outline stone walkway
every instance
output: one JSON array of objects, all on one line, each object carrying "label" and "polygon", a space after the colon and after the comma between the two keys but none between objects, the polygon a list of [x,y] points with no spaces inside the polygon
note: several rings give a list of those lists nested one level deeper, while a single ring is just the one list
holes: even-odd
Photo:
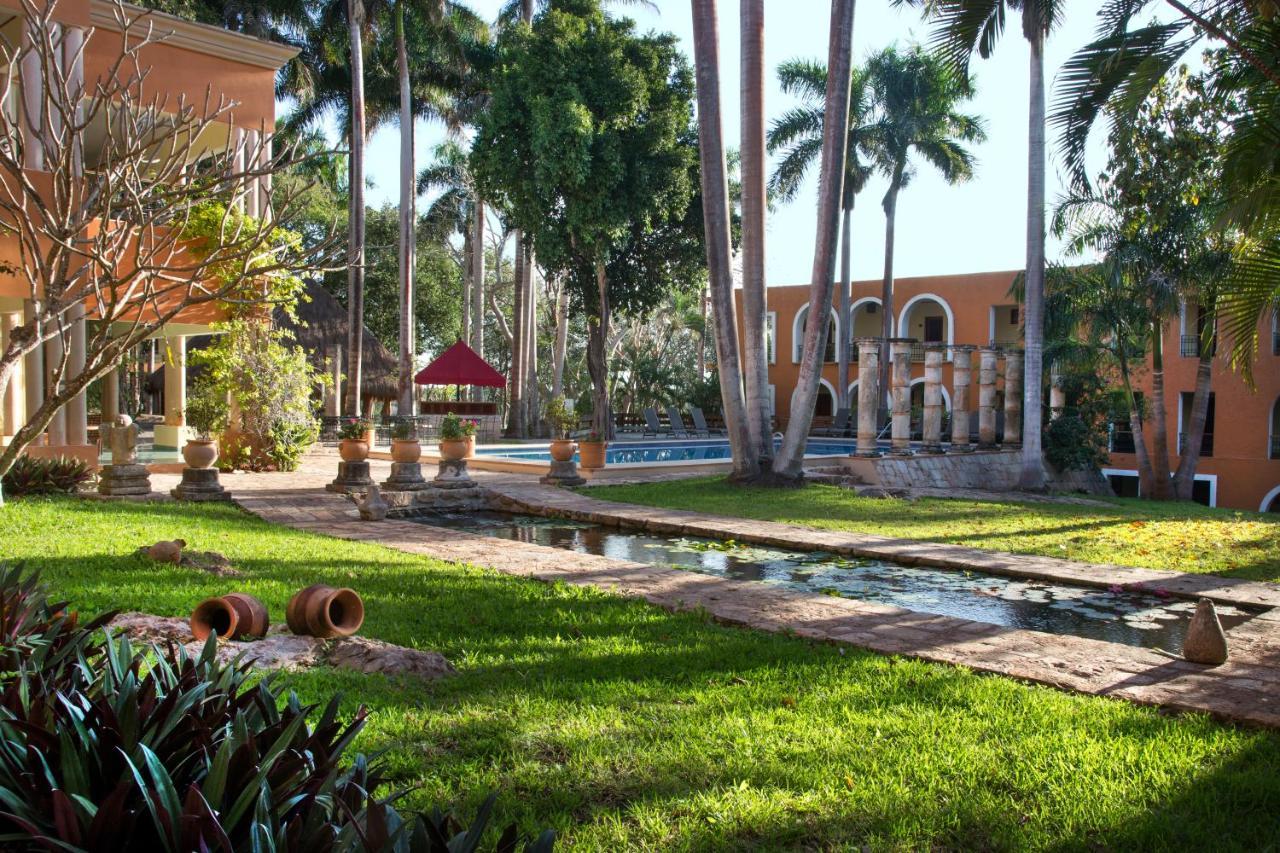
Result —
[{"label": "stone walkway", "polygon": [[[702,608],[719,621],[962,666],[1089,694],[1111,696],[1177,710],[1206,712],[1222,720],[1280,728],[1280,611],[1268,611],[1229,631],[1231,661],[1217,668],[1193,664],[1151,650],[1076,637],[1008,628],[849,599],[790,591],[755,582],[740,581],[463,533],[403,520],[362,522],[349,499],[322,490],[336,469],[336,458],[317,454],[307,459],[302,471],[288,475],[237,475],[223,479],[241,507],[269,521],[338,538],[371,541],[406,552],[487,567],[511,575],[597,587],[673,610]],[[707,535],[793,548],[811,548],[916,564],[922,563],[1094,585],[1139,583],[1226,602],[1280,605],[1280,587],[1204,576],[1085,564],[855,534],[813,530],[795,526],[609,503],[510,475],[486,475],[477,478],[508,506],[541,510],[609,524],[630,523],[651,531]],[[375,462],[373,478],[385,479],[389,466]],[[170,486],[167,474],[152,477],[157,489]]]}]

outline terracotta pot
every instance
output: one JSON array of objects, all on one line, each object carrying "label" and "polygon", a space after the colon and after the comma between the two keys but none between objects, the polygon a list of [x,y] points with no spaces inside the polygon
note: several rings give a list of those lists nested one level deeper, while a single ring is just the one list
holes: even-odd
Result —
[{"label": "terracotta pot", "polygon": [[466,439],[441,439],[439,443],[439,451],[441,458],[447,461],[455,461],[467,458],[467,450]]},{"label": "terracotta pot", "polygon": [[181,564],[181,554],[187,543],[182,539],[158,541],[147,548],[147,554],[151,559],[161,562],[177,564]]},{"label": "terracotta pot", "polygon": [[599,441],[581,441],[579,443],[580,467],[588,469],[598,469],[606,466],[606,456],[607,442]]},{"label": "terracotta pot", "polygon": [[290,630],[296,634],[324,638],[345,637],[354,634],[362,625],[364,617],[364,606],[359,594],[348,588],[333,588],[319,583],[301,590],[292,597],[287,607],[286,618]]},{"label": "terracotta pot", "polygon": [[550,454],[553,460],[560,462],[565,462],[571,460],[575,451],[577,450],[577,445],[572,440],[566,439],[556,439],[551,442],[550,447]]},{"label": "terracotta pot", "polygon": [[366,440],[344,439],[339,442],[339,452],[341,457],[344,462],[358,462],[363,461],[368,458],[370,445]]},{"label": "terracotta pot", "polygon": [[193,611],[189,622],[194,638],[202,641],[212,634],[216,634],[219,639],[231,639],[238,640],[265,637],[269,626],[268,612],[265,605],[253,596],[241,593],[232,593],[224,596],[203,600]]},{"label": "terracotta pot", "polygon": [[391,453],[393,461],[399,463],[413,463],[419,461],[421,454],[421,444],[415,439],[393,439]]},{"label": "terracotta pot", "polygon": [[465,446],[465,452],[463,458],[470,459],[475,457],[476,439],[474,434],[464,438]]},{"label": "terracotta pot", "polygon": [[376,443],[376,428],[371,428],[365,432],[364,440],[370,448],[374,447]]},{"label": "terracotta pot", "polygon": [[219,457],[219,448],[216,440],[208,439],[189,439],[181,451],[187,467],[195,469],[204,469],[211,468]]}]

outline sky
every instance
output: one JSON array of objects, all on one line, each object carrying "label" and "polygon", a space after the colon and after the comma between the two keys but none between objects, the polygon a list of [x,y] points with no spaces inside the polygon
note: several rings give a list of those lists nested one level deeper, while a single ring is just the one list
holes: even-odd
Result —
[{"label": "sky", "polygon": [[[899,195],[894,274],[899,277],[1019,269],[1025,265],[1025,240],[1029,50],[1015,15],[991,58],[972,62],[978,92],[964,109],[985,119],[988,141],[973,147],[977,158],[976,175],[969,183],[949,187],[928,164],[921,164],[914,181]],[[770,122],[796,102],[778,89],[775,68],[790,58],[814,58],[825,62],[829,6],[825,0],[767,0],[765,12],[766,112]],[[770,286],[808,282],[812,261],[816,215],[816,163],[798,199],[771,212],[767,225],[766,278]],[[928,41],[930,31],[917,10],[879,0],[857,4],[853,50],[858,61],[888,45]],[[878,176],[858,198],[854,213],[852,249],[854,280],[880,278],[883,267],[884,218],[880,203],[887,183]],[[740,117],[738,2],[720,0],[719,15],[724,136],[727,146],[738,147]],[[1047,103],[1051,111],[1054,98],[1052,84],[1063,61],[1093,38],[1098,0],[1071,4],[1071,16],[1051,35],[1046,50]],[[394,125],[380,129],[370,142],[366,163],[373,186],[368,193],[369,204],[396,203],[398,194],[399,131]],[[641,31],[657,30],[675,33],[692,62],[691,14],[689,0],[657,0],[657,11],[619,5],[617,12],[635,19]],[[439,123],[419,122],[415,143],[419,169],[431,159],[431,150],[445,138]],[[1064,192],[1065,184],[1051,129],[1047,194],[1050,204]],[[472,0],[469,5],[480,15],[494,18],[503,0]],[[1095,131],[1090,164],[1095,171],[1103,165],[1101,134]],[[1049,260],[1063,258],[1058,243],[1050,235]]]}]

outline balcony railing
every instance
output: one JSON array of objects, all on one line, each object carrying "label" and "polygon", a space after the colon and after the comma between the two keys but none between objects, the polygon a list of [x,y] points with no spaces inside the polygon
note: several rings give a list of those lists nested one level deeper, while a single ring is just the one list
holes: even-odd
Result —
[{"label": "balcony railing", "polygon": [[[1213,434],[1209,432],[1205,432],[1202,436],[1200,457],[1213,457]],[[1178,441],[1178,451],[1179,455],[1185,455],[1187,448],[1187,436],[1179,432]]]},{"label": "balcony railing", "polygon": [[[1200,356],[1200,338],[1196,335],[1182,335],[1180,341],[1180,353],[1182,357],[1197,358]],[[1210,340],[1210,356],[1216,355],[1216,337]]]}]

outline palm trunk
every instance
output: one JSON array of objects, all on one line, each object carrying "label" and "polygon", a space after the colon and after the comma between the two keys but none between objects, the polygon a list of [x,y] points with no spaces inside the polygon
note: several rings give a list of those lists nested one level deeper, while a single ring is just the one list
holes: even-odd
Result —
[{"label": "palm trunk", "polygon": [[523,338],[524,326],[523,322],[524,304],[523,273],[525,261],[523,234],[518,229],[515,233],[515,264],[513,288],[513,313],[511,363],[509,382],[509,402],[510,408],[507,433],[509,437],[517,438],[525,436],[524,406],[524,342]]},{"label": "palm trunk", "polygon": [[699,137],[704,226],[723,412],[733,459],[733,476],[738,478],[754,477],[758,472],[759,447],[752,443],[748,414],[743,397],[734,303],[727,176],[720,105],[720,86],[718,48],[718,27],[715,0],[693,0],[692,6]]},{"label": "palm trunk", "polygon": [[414,283],[416,256],[416,195],[413,115],[402,0],[396,3],[396,43],[400,88],[400,152],[399,257],[400,296],[398,406],[401,416],[412,416],[416,414],[413,374],[415,352]]},{"label": "palm trunk", "polygon": [[1170,500],[1173,496],[1169,466],[1169,450],[1165,398],[1163,358],[1163,321],[1156,321],[1152,327],[1152,416],[1153,434],[1151,460],[1152,475],[1151,496],[1158,500]]},{"label": "palm trunk", "polygon": [[774,464],[774,472],[781,477],[797,481],[803,478],[803,456],[812,422],[823,364],[828,324],[825,318],[831,302],[836,259],[836,249],[847,148],[848,113],[851,89],[854,0],[832,0],[829,35],[828,77],[825,98],[823,140],[816,236],[809,298],[811,322],[807,323],[797,388],[787,429]]},{"label": "palm trunk", "polygon": [[1194,393],[1187,430],[1184,437],[1185,448],[1180,448],[1179,464],[1173,479],[1174,496],[1179,500],[1191,500],[1198,463],[1200,458],[1206,423],[1212,383],[1212,355],[1208,345],[1203,340],[1200,345],[1200,355],[1197,371]]},{"label": "palm trunk", "polygon": [[593,384],[593,428],[603,440],[612,439],[612,413],[610,407],[608,359],[608,340],[610,324],[610,311],[605,266],[601,260],[595,263],[598,308],[597,312],[588,316],[588,337],[587,358],[588,368]]},{"label": "palm trunk", "polygon": [[349,163],[348,304],[348,319],[347,410],[353,413],[361,412],[362,388],[363,318],[365,263],[364,149],[366,128],[363,75],[363,56],[362,33],[365,11],[362,0],[348,0],[351,77],[351,117]]},{"label": "palm trunk", "polygon": [[768,374],[766,328],[767,296],[765,275],[766,195],[764,80],[764,0],[741,0],[740,12],[741,54],[741,185],[743,276],[742,286],[743,358],[748,435],[751,451],[758,459],[761,467],[769,467],[773,454],[768,398]]},{"label": "palm trunk", "polygon": [[888,418],[887,400],[890,387],[890,349],[889,340],[895,336],[895,323],[894,282],[894,266],[896,231],[896,205],[906,161],[900,161],[895,167],[890,186],[883,200],[885,220],[884,272],[882,282],[881,306],[882,314],[882,341],[879,365],[879,376],[880,402],[877,423],[884,424]]},{"label": "palm trunk", "polygon": [[554,348],[553,352],[552,383],[551,395],[554,400],[562,397],[564,392],[564,376],[567,354],[568,332],[568,289],[561,280],[558,287],[555,313],[556,327]]},{"label": "palm trunk", "polygon": [[483,201],[477,198],[474,207],[474,214],[472,244],[472,285],[471,289],[472,307],[472,347],[483,359],[484,353],[485,278],[486,269],[485,248],[485,206]]},{"label": "palm trunk", "polygon": [[849,356],[852,337],[851,296],[851,226],[853,210],[853,195],[850,187],[846,187],[842,216],[840,246],[841,258],[841,276],[838,309],[840,336],[837,351],[838,378],[837,397],[837,408],[846,408],[850,406],[848,389],[851,381]]},{"label": "palm trunk", "polygon": [[471,345],[471,285],[473,278],[472,272],[471,229],[467,228],[463,236],[463,249],[462,254],[464,266],[462,284],[461,317],[461,339]]},{"label": "palm trunk", "polygon": [[[1029,156],[1028,175],[1026,267],[1024,297],[1024,384],[1020,488],[1038,490],[1045,488],[1045,478],[1042,458],[1043,354],[1045,250],[1045,134],[1044,35],[1042,27],[1024,24],[1024,30],[1030,31],[1030,92],[1028,138]],[[1038,4],[1025,3],[1023,16],[1031,14]]]},{"label": "palm trunk", "polygon": [[524,357],[525,379],[524,383],[526,435],[540,429],[540,408],[538,378],[537,335],[537,316],[538,296],[534,271],[535,260],[531,248],[526,253],[524,266],[525,290],[525,324]]}]

